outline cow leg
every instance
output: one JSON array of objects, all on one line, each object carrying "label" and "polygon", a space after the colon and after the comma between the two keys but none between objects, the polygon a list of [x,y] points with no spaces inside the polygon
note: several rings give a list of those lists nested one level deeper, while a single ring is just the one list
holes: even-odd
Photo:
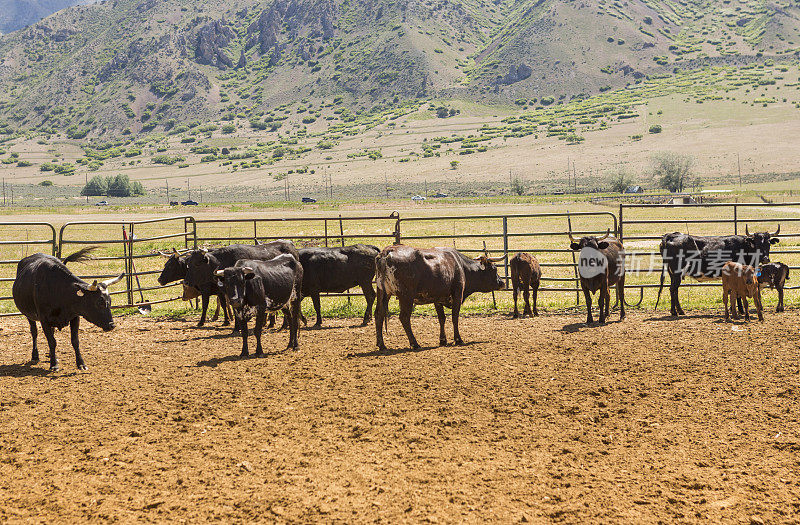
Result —
[{"label": "cow leg", "polygon": [[750,322],[749,310],[749,306],[746,295],[741,297],[744,307],[744,317],[746,322]]},{"label": "cow leg", "polygon": [[734,320],[740,320],[740,315],[739,311],[737,307],[737,295],[734,290],[730,290],[729,295],[730,293],[730,309],[731,315]]},{"label": "cow leg", "polygon": [[533,316],[530,303],[529,283],[524,281],[523,286],[523,297],[524,301],[523,318],[527,315],[531,317]]},{"label": "cow leg", "polygon": [[216,322],[217,321],[219,317],[220,308],[219,297],[217,303],[215,310],[215,311],[211,319],[212,322]]},{"label": "cow leg", "polygon": [[420,347],[412,331],[411,322],[411,317],[413,310],[413,295],[409,294],[408,296],[398,296],[400,304],[400,310],[399,317],[408,339],[410,348],[416,350],[420,348]]},{"label": "cow leg", "polygon": [[369,323],[372,317],[372,309],[376,296],[376,294],[372,287],[371,283],[364,283],[361,287],[363,293],[367,304],[364,316],[362,325],[365,326]]},{"label": "cow leg", "polygon": [[265,307],[259,306],[256,311],[255,320],[254,335],[256,339],[256,350],[255,355],[258,357],[262,357],[264,356],[261,340],[261,338],[264,326],[266,323],[266,315],[267,315]]},{"label": "cow leg", "polygon": [[383,328],[388,312],[388,303],[389,297],[384,290],[378,287],[376,297],[375,316],[376,338],[376,343],[380,351],[385,351],[386,348],[383,337]]},{"label": "cow leg", "polygon": [[246,316],[240,311],[240,323],[242,338],[242,350],[240,356],[245,357],[249,356],[248,343],[248,321]]},{"label": "cow leg", "polygon": [[518,296],[519,286],[515,280],[513,283],[513,288],[512,292],[514,305],[513,318],[516,319],[519,317],[518,306],[517,304],[518,300]]},{"label": "cow leg", "polygon": [[606,319],[606,310],[607,300],[606,296],[608,292],[608,288],[607,283],[603,283],[605,284],[600,288],[598,296],[599,322],[599,324],[604,324]]},{"label": "cow leg", "polygon": [[31,362],[33,364],[38,364],[39,360],[38,344],[37,343],[38,329],[35,321],[29,319],[29,323],[32,340],[33,344]]},{"label": "cow leg", "polygon": [[202,308],[201,317],[196,327],[201,327],[205,324],[207,311],[209,303],[210,297],[208,294],[202,294]]},{"label": "cow leg", "polygon": [[532,297],[533,301],[532,304],[532,308],[533,316],[538,316],[538,310],[537,306],[538,300],[538,292],[539,284],[538,280],[536,283],[531,285],[532,291]]},{"label": "cow leg", "polygon": [[298,337],[299,331],[299,325],[301,314],[301,305],[300,292],[298,289],[297,293],[297,297],[290,305],[289,327],[290,335],[288,348],[296,351],[299,347]]},{"label": "cow leg", "polygon": [[460,346],[465,345],[460,335],[459,326],[459,318],[461,303],[461,297],[453,298],[452,305],[452,318],[454,333],[454,344]]},{"label": "cow leg", "polygon": [[274,328],[275,323],[276,315],[274,312],[270,312],[268,315],[269,322],[268,323],[267,328],[270,329]]},{"label": "cow leg", "polygon": [[729,312],[729,293],[731,293],[727,290],[723,289],[723,296],[722,294],[724,309],[724,317],[726,322],[730,321]]},{"label": "cow leg", "polygon": [[227,306],[227,302],[225,294],[218,294],[217,298],[217,302],[218,308],[222,307],[223,313],[223,321],[222,326],[227,326],[231,323],[228,315]]},{"label": "cow leg", "polygon": [[317,292],[311,295],[316,315],[316,321],[314,327],[322,327],[322,318],[321,311],[320,296]]},{"label": "cow leg", "polygon": [[746,313],[745,312],[743,308],[742,298],[741,297],[737,297],[737,302],[736,300],[738,310],[740,314]]},{"label": "cow leg", "polygon": [[80,317],[76,317],[70,321],[71,343],[74,349],[76,358],[76,365],[78,369],[83,370],[88,370],[80,351],[79,346],[79,329]]},{"label": "cow leg", "polygon": [[670,274],[671,281],[670,284],[670,290],[671,312],[671,316],[685,315],[680,305],[679,300],[679,296],[678,292],[680,284],[683,276],[674,274]]},{"label": "cow leg", "polygon": [[592,310],[592,299],[591,294],[588,289],[584,289],[584,293],[587,310],[587,319],[586,324],[589,325],[593,323]]},{"label": "cow leg", "polygon": [[757,315],[760,322],[763,322],[763,306],[762,304],[760,291],[757,287],[754,297],[753,297],[757,312]]},{"label": "cow leg", "polygon": [[58,362],[56,355],[56,340],[54,336],[54,328],[46,323],[42,323],[42,331],[43,331],[49,346],[49,351],[50,371],[56,371],[59,369]]},{"label": "cow leg", "polygon": [[776,310],[779,313],[784,311],[784,290],[783,286],[779,286],[781,287],[777,287],[778,297],[778,304]]},{"label": "cow leg", "polygon": [[626,315],[625,309],[624,286],[625,280],[625,276],[623,275],[617,284],[617,299],[620,305],[620,321],[624,320]]},{"label": "cow leg", "polygon": [[439,322],[440,328],[440,335],[439,346],[447,346],[447,340],[445,330],[446,317],[443,305],[435,303],[435,307],[437,314]]}]

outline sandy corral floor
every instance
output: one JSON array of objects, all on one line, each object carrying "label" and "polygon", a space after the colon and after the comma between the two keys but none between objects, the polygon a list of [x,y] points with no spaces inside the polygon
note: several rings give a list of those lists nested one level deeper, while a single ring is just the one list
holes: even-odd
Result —
[{"label": "sandy corral floor", "polygon": [[718,312],[697,312],[676,322],[660,313],[633,311],[623,323],[584,327],[582,313],[516,320],[504,316],[464,318],[462,322],[463,347],[431,347],[438,339],[435,318],[413,319],[423,351],[409,352],[397,318],[392,318],[387,344],[395,350],[383,355],[374,351],[374,327],[354,328],[355,320],[327,321],[325,329],[301,331],[299,352],[284,352],[287,333],[265,334],[265,348],[276,352],[262,359],[239,359],[241,341],[218,326],[196,329],[192,322],[120,317],[117,330],[106,334],[84,322],[83,352],[90,371],[77,372],[67,330],[57,334],[62,371],[49,374],[46,361],[30,367],[28,324],[19,318],[0,320],[0,520],[47,522],[101,521],[344,522],[631,522],[796,522],[800,509],[800,311],[767,315],[767,323],[723,324]]}]

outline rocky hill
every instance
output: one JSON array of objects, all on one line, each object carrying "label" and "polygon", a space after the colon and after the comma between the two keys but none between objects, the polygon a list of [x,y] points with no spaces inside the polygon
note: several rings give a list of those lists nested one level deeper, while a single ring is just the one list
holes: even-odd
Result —
[{"label": "rocky hill", "polygon": [[0,0],[0,34],[6,34],[21,29],[39,21],[44,18],[58,11],[80,3],[90,3],[86,0]]},{"label": "rocky hill", "polygon": [[795,0],[627,0],[343,0],[246,0],[195,2],[184,0],[116,0],[70,7],[26,28],[0,38],[0,126],[7,130],[65,131],[73,137],[166,130],[183,123],[231,118],[258,118],[284,104],[304,101],[350,108],[388,107],[416,99],[463,99],[491,102],[512,102],[519,99],[562,101],[634,83],[646,76],[671,74],[677,68],[695,68],[708,64],[744,64],[767,59],[796,60],[800,46],[800,7]]}]

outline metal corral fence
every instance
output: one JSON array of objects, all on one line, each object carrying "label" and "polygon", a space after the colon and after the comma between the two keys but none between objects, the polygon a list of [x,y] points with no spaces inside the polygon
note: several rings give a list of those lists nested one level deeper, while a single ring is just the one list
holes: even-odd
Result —
[{"label": "metal corral fence", "polygon": [[[626,273],[630,276],[626,280],[626,288],[659,288],[658,282],[644,282],[643,274],[650,275],[656,270],[660,272],[663,264],[659,247],[662,236],[652,234],[654,224],[658,226],[657,230],[666,233],[678,231],[695,235],[743,235],[748,227],[750,233],[767,231],[774,233],[781,226],[779,238],[783,242],[800,237],[800,205],[796,203],[721,203],[697,205],[687,204],[663,204],[655,205],[622,203],[619,207],[620,238],[624,243],[626,254]],[[793,270],[800,270],[800,247],[783,247],[778,243],[770,249],[770,260],[783,262]],[[703,288],[719,286],[718,281],[698,282],[687,279],[680,286]],[[636,210],[647,210],[648,219],[637,218]],[[793,216],[775,211],[792,208],[798,214]],[[786,289],[799,289],[800,285],[788,286],[791,281],[787,283]],[[667,276],[665,287],[670,284]]]},{"label": "metal corral fence", "polygon": [[[643,290],[657,287],[662,264],[658,248],[662,233],[677,231],[700,235],[743,234],[747,224],[751,231],[772,231],[781,225],[780,240],[800,238],[800,203],[700,204],[623,204],[617,213],[610,211],[410,217],[401,217],[397,212],[387,215],[298,217],[286,218],[202,219],[186,216],[140,221],[82,221],[65,223],[58,232],[51,224],[38,222],[0,223],[0,312],[4,315],[16,314],[10,292],[18,261],[27,255],[40,251],[63,257],[85,246],[99,246],[92,261],[74,267],[82,279],[108,279],[125,271],[127,277],[112,293],[125,299],[116,301],[116,309],[178,300],[177,282],[162,288],[156,281],[164,262],[158,251],[182,251],[202,246],[212,247],[236,243],[290,239],[299,246],[343,246],[360,242],[381,247],[394,243],[403,243],[421,247],[452,246],[473,257],[485,253],[505,258],[499,269],[509,289],[509,259],[517,252],[531,252],[538,258],[543,271],[541,292],[573,294],[577,305],[581,300],[575,253],[570,250],[568,236],[600,235],[610,231],[623,239],[628,254],[626,288]],[[771,259],[783,261],[794,270],[800,269],[800,248],[795,240],[793,247],[773,246]],[[708,287],[716,283],[685,282],[683,286]],[[796,216],[777,211],[791,208]],[[331,296],[361,295],[346,293]]]}]

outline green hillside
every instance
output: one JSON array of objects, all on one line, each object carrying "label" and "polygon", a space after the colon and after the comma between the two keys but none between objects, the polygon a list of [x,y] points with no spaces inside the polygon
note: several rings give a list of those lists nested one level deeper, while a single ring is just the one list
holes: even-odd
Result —
[{"label": "green hillside", "polygon": [[553,98],[558,103],[635,83],[649,76],[671,74],[677,68],[693,69],[705,65],[742,65],[771,58],[795,58],[800,45],[798,3],[791,1],[687,0],[680,2],[652,0],[611,1],[495,0],[491,2],[438,0],[408,3],[379,0],[296,0],[213,2],[118,0],[66,9],[30,27],[0,38],[0,121],[6,131],[31,130],[62,132],[74,138],[169,130],[194,122],[221,121],[246,118],[272,127],[281,105],[296,103],[316,108],[331,107],[330,123],[346,122],[360,111],[395,108],[417,100],[458,98],[489,103]]}]

